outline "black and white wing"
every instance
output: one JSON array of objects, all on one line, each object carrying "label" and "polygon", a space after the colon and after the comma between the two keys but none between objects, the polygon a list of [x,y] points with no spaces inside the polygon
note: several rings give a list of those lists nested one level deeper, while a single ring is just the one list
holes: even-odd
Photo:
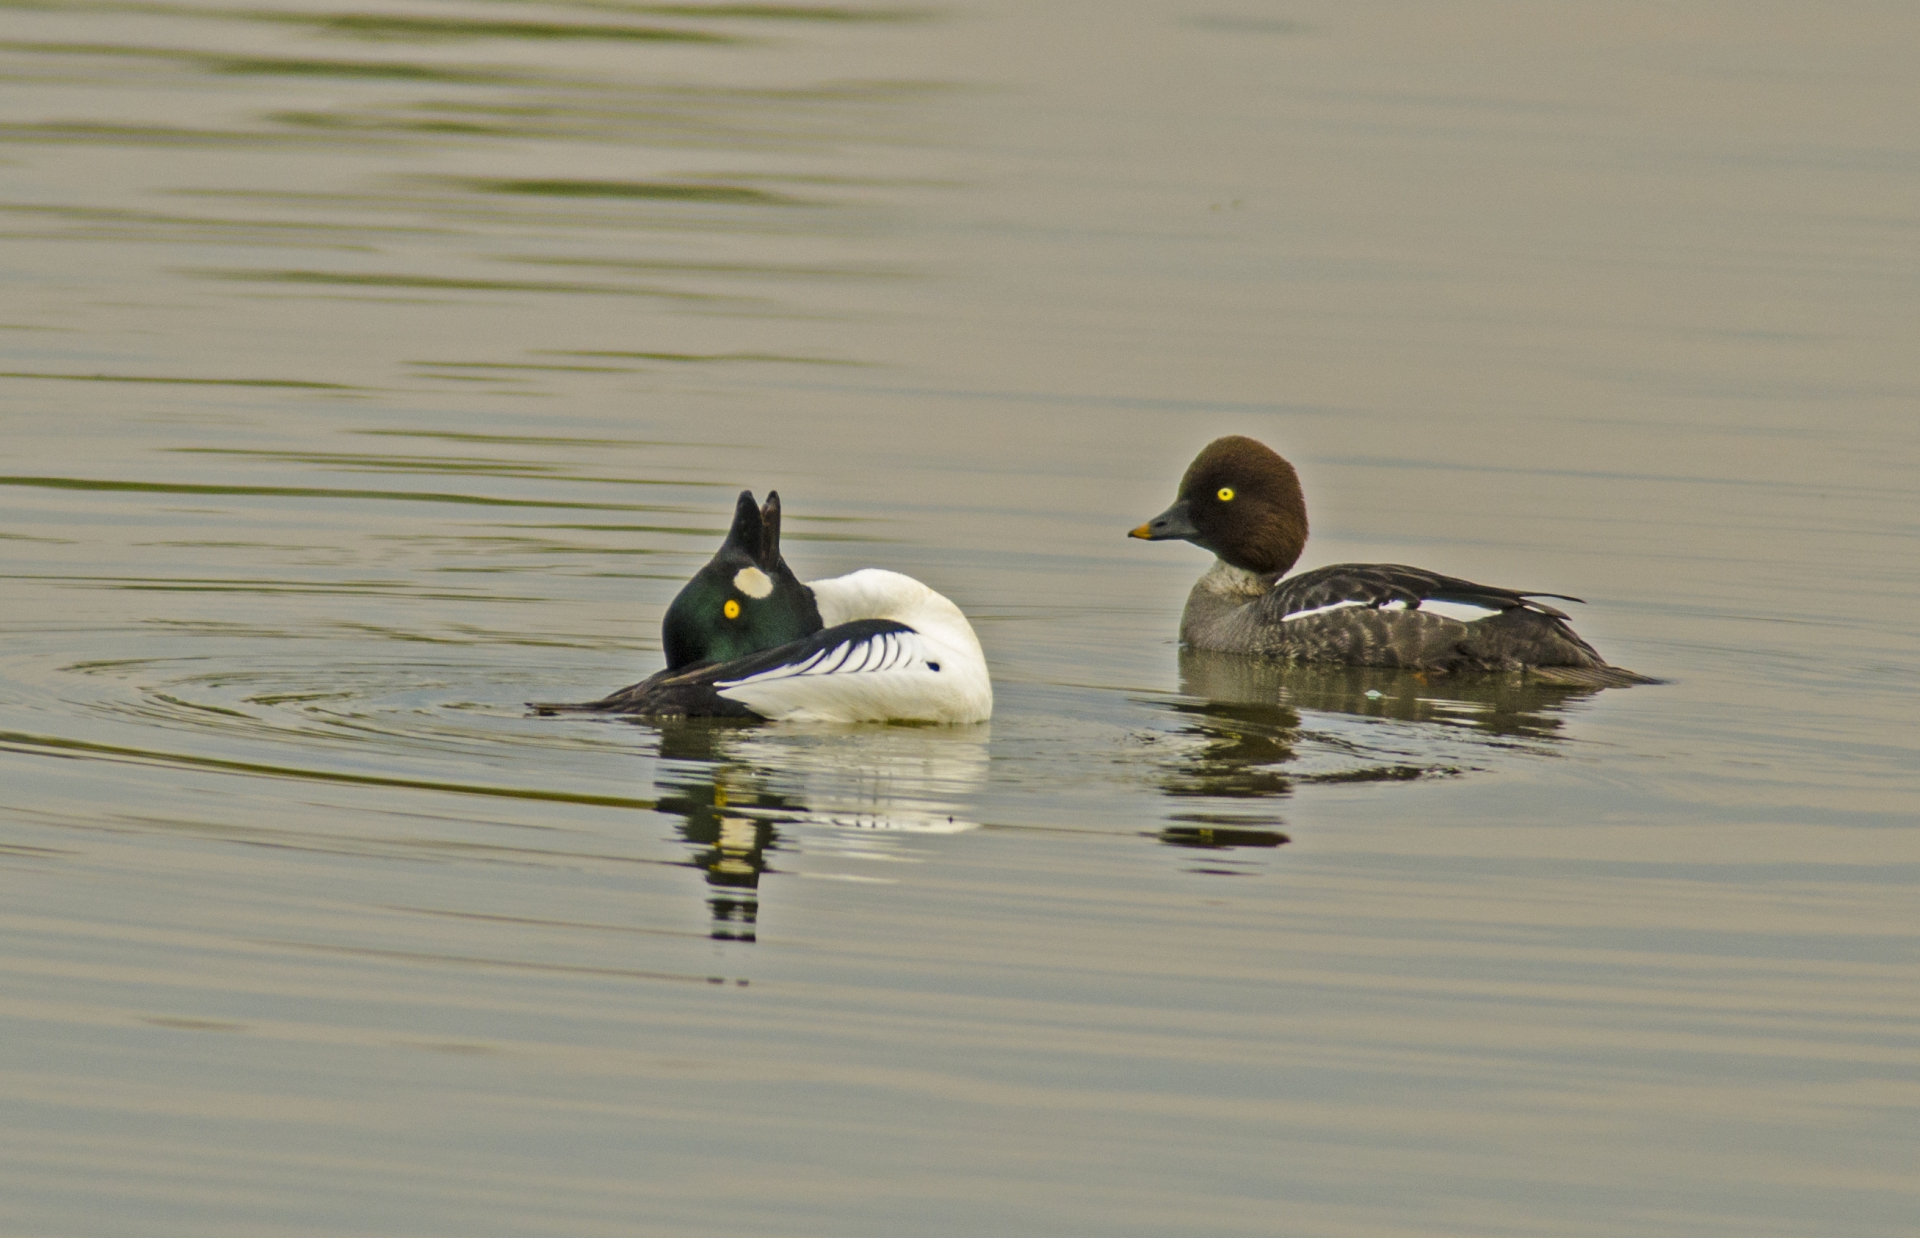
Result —
[{"label": "black and white wing", "polygon": [[1546,597],[1578,602],[1583,599],[1551,593],[1521,592],[1480,584],[1400,564],[1338,564],[1309,571],[1283,580],[1259,602],[1263,615],[1274,621],[1342,606],[1359,606],[1377,609],[1392,606],[1416,609],[1425,601],[1456,603],[1499,611],[1524,608],[1559,619],[1569,618],[1563,611],[1535,599]]},{"label": "black and white wing", "polygon": [[797,678],[886,673],[892,671],[923,668],[930,664],[924,642],[912,627],[890,620],[868,619],[841,624],[794,643],[725,664],[714,684],[724,690]]},{"label": "black and white wing", "polygon": [[948,649],[915,628],[890,620],[859,620],[836,626],[786,649],[794,651],[770,666],[738,666],[713,685],[723,698],[748,706],[757,716],[775,720],[858,722],[899,720],[949,722],[977,720],[977,703],[972,701],[974,669],[961,651]]},{"label": "black and white wing", "polygon": [[534,704],[542,712],[605,712],[657,717],[714,717],[777,718],[800,715],[857,720],[886,717],[887,696],[898,693],[902,678],[941,672],[939,656],[912,627],[890,620],[868,619],[841,624],[792,643],[730,661],[659,674],[595,702],[573,705]]}]

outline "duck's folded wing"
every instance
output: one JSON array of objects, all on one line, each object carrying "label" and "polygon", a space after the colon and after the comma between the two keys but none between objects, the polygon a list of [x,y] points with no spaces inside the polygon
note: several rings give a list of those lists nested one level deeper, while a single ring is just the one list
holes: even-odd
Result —
[{"label": "duck's folded wing", "polygon": [[937,655],[930,656],[924,639],[909,626],[889,620],[860,620],[828,628],[807,638],[742,658],[671,672],[665,671],[595,702],[567,705],[535,703],[532,707],[543,712],[605,712],[660,717],[719,717],[776,718],[792,715],[809,701],[846,695],[843,687],[857,680],[870,689],[874,681],[920,671],[939,671]]},{"label": "duck's folded wing", "polygon": [[949,696],[965,681],[958,666],[942,668],[944,655],[925,636],[908,625],[886,620],[860,620],[830,628],[807,641],[786,648],[795,651],[768,666],[737,666],[713,683],[715,691],[726,700],[743,704],[763,718],[850,722],[899,720],[956,721]]},{"label": "duck's folded wing", "polygon": [[724,688],[796,678],[887,672],[916,666],[926,661],[924,643],[913,627],[890,620],[870,619],[845,623],[822,631],[800,641],[711,668],[722,673],[715,678],[716,685]]},{"label": "duck's folded wing", "polygon": [[1416,608],[1424,601],[1452,602],[1502,611],[1523,608],[1566,620],[1565,612],[1535,599],[1548,597],[1577,602],[1583,599],[1544,592],[1521,592],[1481,584],[1400,564],[1337,564],[1287,578],[1259,600],[1262,613],[1272,621],[1342,606],[1385,607],[1395,605]]}]

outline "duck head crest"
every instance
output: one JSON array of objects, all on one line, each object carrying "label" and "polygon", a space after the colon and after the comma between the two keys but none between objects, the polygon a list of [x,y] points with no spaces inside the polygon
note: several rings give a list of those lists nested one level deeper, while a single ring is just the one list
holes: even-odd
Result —
[{"label": "duck head crest", "polygon": [[669,670],[734,659],[799,640],[821,630],[823,626],[812,591],[796,578],[779,551],[781,512],[778,492],[770,492],[764,508],[756,503],[752,491],[740,492],[734,518],[726,539],[714,558],[689,581],[670,603],[662,623],[662,642]]},{"label": "duck head crest", "polygon": [[1226,436],[1211,442],[1192,462],[1181,481],[1176,502],[1163,513],[1130,532],[1130,536],[1150,540],[1184,539],[1211,551],[1232,566],[1263,576],[1281,576],[1298,560],[1308,538],[1308,523],[1303,494],[1293,465],[1265,445],[1244,436]]}]

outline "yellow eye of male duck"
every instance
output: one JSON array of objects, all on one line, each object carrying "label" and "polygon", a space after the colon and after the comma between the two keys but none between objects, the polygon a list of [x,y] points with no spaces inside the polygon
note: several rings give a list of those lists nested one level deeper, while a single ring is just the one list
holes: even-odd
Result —
[{"label": "yellow eye of male duck", "polygon": [[728,599],[723,606],[723,613],[728,620],[735,619],[739,616],[741,609],[739,602],[733,599]]},{"label": "yellow eye of male duck", "polygon": [[1231,501],[1235,496],[1235,491],[1230,487],[1222,487],[1217,493],[1217,498],[1223,502]]}]

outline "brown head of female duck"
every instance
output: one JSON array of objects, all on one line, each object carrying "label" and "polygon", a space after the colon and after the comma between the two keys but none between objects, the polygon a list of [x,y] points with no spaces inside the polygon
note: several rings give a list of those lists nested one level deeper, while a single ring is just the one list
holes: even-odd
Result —
[{"label": "brown head of female duck", "polygon": [[[1129,534],[1145,540],[1186,540],[1214,552],[1218,562],[1193,586],[1182,617],[1181,638],[1192,648],[1358,666],[1395,667],[1433,672],[1525,670],[1549,681],[1608,687],[1653,681],[1608,663],[1571,629],[1566,612],[1537,599],[1581,600],[1563,595],[1492,587],[1400,564],[1338,564],[1286,577],[1309,537],[1307,511],[1296,471],[1286,459],[1254,439],[1230,435],[1210,443],[1188,467],[1173,506]],[[1484,618],[1458,618],[1423,608],[1430,601],[1484,610]]]}]

